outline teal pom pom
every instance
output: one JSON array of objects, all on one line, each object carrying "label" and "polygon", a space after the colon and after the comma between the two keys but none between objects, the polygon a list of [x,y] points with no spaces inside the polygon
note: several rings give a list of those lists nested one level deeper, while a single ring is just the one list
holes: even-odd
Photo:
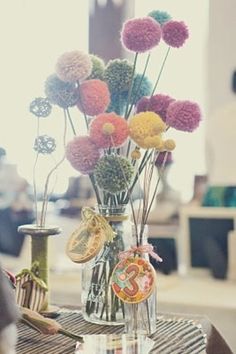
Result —
[{"label": "teal pom pom", "polygon": [[55,104],[63,108],[67,108],[76,105],[77,102],[79,98],[79,94],[77,89],[76,91],[75,83],[71,83],[65,82],[59,79],[56,74],[52,74],[46,79],[45,86],[45,93],[50,103]]},{"label": "teal pom pom", "polygon": [[144,76],[142,80],[142,74],[136,74],[135,78],[134,78],[132,90],[131,101],[132,102],[135,104],[136,104],[138,100],[142,98],[144,96],[148,96],[151,94],[152,90],[152,84],[150,80],[146,77]]},{"label": "teal pom pom", "polygon": [[164,11],[154,10],[152,11],[147,15],[151,17],[158,22],[161,26],[168,21],[171,20],[171,16],[166,12]]},{"label": "teal pom pom", "polygon": [[121,94],[123,93],[114,93],[116,94],[112,94],[110,98],[110,102],[109,106],[107,110],[107,112],[114,112],[119,115],[123,115],[125,110],[128,94],[126,95]]},{"label": "teal pom pom", "polygon": [[113,155],[108,155],[110,156],[105,156],[100,159],[96,165],[94,172],[95,179],[97,184],[101,189],[110,193],[115,194],[126,190],[129,185],[130,185],[134,171],[134,169],[129,160],[121,156]]}]

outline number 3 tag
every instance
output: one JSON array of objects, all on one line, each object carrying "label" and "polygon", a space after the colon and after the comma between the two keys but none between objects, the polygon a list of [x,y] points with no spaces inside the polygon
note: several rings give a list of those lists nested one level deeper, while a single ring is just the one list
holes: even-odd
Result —
[{"label": "number 3 tag", "polygon": [[147,299],[151,294],[154,289],[155,282],[156,278],[156,274],[154,269],[150,263],[144,259],[140,257],[129,257],[119,262],[114,269],[112,276],[111,281],[112,288],[117,297],[118,297],[123,301],[129,303],[138,303],[143,301]]}]

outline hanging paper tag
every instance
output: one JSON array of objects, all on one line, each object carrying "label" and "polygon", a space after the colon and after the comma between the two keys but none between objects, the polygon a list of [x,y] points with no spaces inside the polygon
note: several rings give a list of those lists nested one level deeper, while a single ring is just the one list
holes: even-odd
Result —
[{"label": "hanging paper tag", "polygon": [[112,288],[117,297],[119,297],[123,302],[132,303],[138,303],[143,301],[147,299],[151,294],[153,292],[156,279],[156,274],[154,269],[150,263],[144,259],[138,256],[134,257],[129,257],[122,260],[118,263],[114,269],[112,276],[111,281]]},{"label": "hanging paper tag", "polygon": [[81,211],[82,220],[78,228],[71,235],[67,244],[67,254],[72,261],[76,263],[84,263],[90,260],[96,256],[99,252],[106,241],[109,242],[113,239],[114,233],[107,221],[93,210],[91,208],[85,207]]}]

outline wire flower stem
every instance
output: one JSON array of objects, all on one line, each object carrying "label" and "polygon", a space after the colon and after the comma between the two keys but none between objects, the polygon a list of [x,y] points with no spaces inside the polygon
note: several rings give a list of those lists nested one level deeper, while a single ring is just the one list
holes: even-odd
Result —
[{"label": "wire flower stem", "polygon": [[[33,168],[33,185],[34,201],[35,213],[36,219],[36,223],[37,227],[39,223],[38,215],[38,211],[37,194],[36,176],[36,168],[38,160],[39,154],[38,149],[37,147],[37,152]],[[37,136],[36,141],[38,146],[39,129],[39,116],[37,119]]]},{"label": "wire flower stem", "polygon": [[79,95],[81,106],[83,113],[87,129],[88,131],[89,129],[89,125],[87,116],[85,112],[83,103],[82,98],[80,86],[80,82],[78,81],[77,80],[77,84]]},{"label": "wire flower stem", "polygon": [[[44,190],[43,201],[41,214],[40,221],[40,227],[44,227],[45,225],[46,215],[48,199],[48,191],[50,178],[51,176],[63,162],[65,159],[65,153],[62,158],[51,170],[48,174],[46,180]],[[66,144],[67,125],[67,119],[65,109],[64,112],[64,126],[63,141],[64,149]]]},{"label": "wire flower stem", "polygon": [[76,135],[76,130],[75,130],[73,122],[69,111],[69,108],[65,108],[67,109],[64,109],[64,113],[66,116],[66,113],[69,120],[73,133],[76,137],[77,133]]},{"label": "wire flower stem", "polygon": [[149,62],[151,54],[150,51],[147,57],[146,62],[145,64],[143,73],[138,86],[136,91],[135,91],[134,95],[130,108],[128,112],[128,117],[129,117],[132,111],[133,107],[134,106],[137,95],[140,89],[146,72]]},{"label": "wire flower stem", "polygon": [[171,47],[169,46],[167,50],[166,54],[162,63],[161,68],[156,81],[152,92],[150,97],[152,97],[153,96],[155,92],[160,79],[162,73],[165,65],[165,63],[167,59],[170,52]]},{"label": "wire flower stem", "polygon": [[128,112],[130,101],[133,85],[134,78],[135,72],[137,61],[138,56],[138,52],[136,52],[135,55],[133,66],[131,80],[129,87],[127,102],[126,106],[125,115],[125,119],[129,118],[128,117]]},{"label": "wire flower stem", "polygon": [[158,188],[160,181],[160,176],[164,169],[168,154],[168,151],[167,153],[166,151],[165,156],[163,160],[159,174],[159,175],[154,191],[150,204],[148,208],[145,220],[145,224],[146,223],[154,201]]}]

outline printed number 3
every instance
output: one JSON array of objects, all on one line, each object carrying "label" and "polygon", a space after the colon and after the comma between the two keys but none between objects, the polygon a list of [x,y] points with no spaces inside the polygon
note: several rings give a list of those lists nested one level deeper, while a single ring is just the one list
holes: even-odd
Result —
[{"label": "printed number 3", "polygon": [[131,287],[127,287],[127,286],[123,289],[124,293],[129,296],[134,296],[138,293],[139,287],[136,281],[137,280],[135,280],[139,273],[139,268],[136,264],[132,264],[128,266],[125,271],[126,273],[129,277],[127,277],[127,281],[130,283]]}]

